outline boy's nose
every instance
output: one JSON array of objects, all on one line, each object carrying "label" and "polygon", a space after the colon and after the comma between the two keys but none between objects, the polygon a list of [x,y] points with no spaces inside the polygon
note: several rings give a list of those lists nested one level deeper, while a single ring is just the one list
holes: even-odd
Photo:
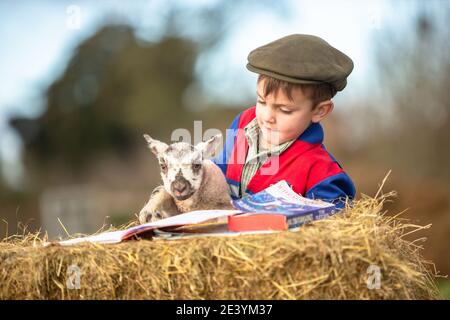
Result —
[{"label": "boy's nose", "polygon": [[262,115],[263,119],[261,119],[265,122],[272,123],[275,121],[275,116],[274,112],[272,108],[268,106],[269,107],[266,107]]}]

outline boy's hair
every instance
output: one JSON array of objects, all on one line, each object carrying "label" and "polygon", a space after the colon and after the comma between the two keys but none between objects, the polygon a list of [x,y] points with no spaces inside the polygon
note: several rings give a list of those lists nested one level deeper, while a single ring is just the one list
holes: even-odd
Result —
[{"label": "boy's hair", "polygon": [[272,93],[276,94],[280,88],[285,95],[292,101],[293,99],[292,94],[292,90],[299,88],[307,98],[313,101],[313,110],[320,102],[324,101],[329,100],[334,97],[337,91],[333,86],[327,83],[313,84],[296,83],[292,83],[274,78],[263,74],[260,74],[258,78],[257,83],[265,79],[264,90],[263,94],[266,96]]}]

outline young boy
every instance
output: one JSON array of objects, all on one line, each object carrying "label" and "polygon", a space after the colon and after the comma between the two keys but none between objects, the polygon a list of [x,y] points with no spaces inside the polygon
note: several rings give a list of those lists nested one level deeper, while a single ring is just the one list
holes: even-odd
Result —
[{"label": "young boy", "polygon": [[355,188],[350,178],[331,154],[327,152],[323,144],[324,133],[320,123],[333,109],[332,97],[346,86],[346,79],[353,69],[353,60],[317,36],[295,34],[277,40],[254,50],[249,54],[247,68],[251,71],[259,74],[257,85],[257,105],[244,111],[235,118],[227,132],[227,139],[222,152],[214,161],[222,170],[230,187],[231,195],[234,199],[258,192],[281,180],[286,180],[295,192],[309,198],[320,199],[334,203],[341,209],[345,204],[346,198],[352,199],[355,195]]}]

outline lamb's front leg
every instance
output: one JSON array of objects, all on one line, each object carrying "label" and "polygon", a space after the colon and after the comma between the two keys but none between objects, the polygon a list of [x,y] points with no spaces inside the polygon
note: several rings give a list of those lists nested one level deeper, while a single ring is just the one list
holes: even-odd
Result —
[{"label": "lamb's front leg", "polygon": [[172,216],[180,213],[171,195],[165,190],[163,186],[159,186],[154,189],[147,204],[143,207],[139,214],[139,221],[141,224],[158,220]]}]

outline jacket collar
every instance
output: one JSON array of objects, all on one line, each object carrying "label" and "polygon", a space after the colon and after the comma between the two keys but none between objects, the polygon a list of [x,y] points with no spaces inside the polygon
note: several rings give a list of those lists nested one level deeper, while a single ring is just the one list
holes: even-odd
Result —
[{"label": "jacket collar", "polygon": [[324,132],[322,127],[320,123],[311,123],[309,127],[299,136],[297,140],[298,140],[309,143],[314,144],[322,143],[324,138]]}]

